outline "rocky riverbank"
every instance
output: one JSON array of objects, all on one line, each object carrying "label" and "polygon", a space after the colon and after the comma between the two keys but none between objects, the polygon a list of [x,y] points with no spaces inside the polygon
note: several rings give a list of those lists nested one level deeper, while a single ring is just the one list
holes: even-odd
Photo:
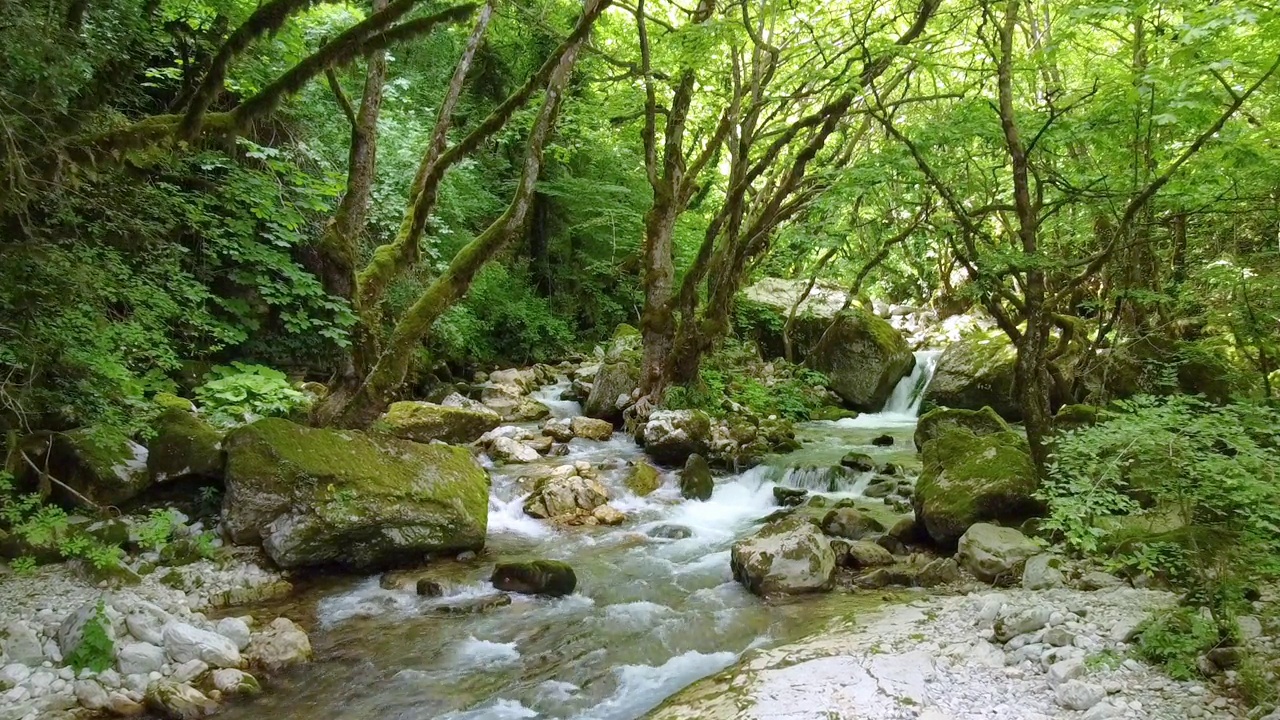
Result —
[{"label": "rocky riverbank", "polygon": [[1091,592],[1069,589],[981,591],[962,596],[921,598],[906,605],[893,606],[795,643],[749,654],[734,667],[680,692],[649,717],[653,720],[819,720],[963,720],[973,718],[1020,720],[1134,718],[1166,719],[1243,717],[1234,702],[1201,681],[1174,681],[1152,668],[1126,656],[1138,625],[1151,611],[1175,605],[1176,597],[1166,592],[1117,587]]},{"label": "rocky riverbank", "polygon": [[257,693],[261,688],[259,677],[311,658],[308,634],[288,619],[244,616],[211,619],[203,612],[219,606],[277,595],[290,589],[284,577],[243,558],[218,561],[200,561],[165,572],[153,572],[134,584],[112,589],[81,576],[70,564],[46,565],[28,576],[7,575],[0,584],[0,720],[68,719],[106,716],[129,717],[149,711],[162,717],[189,718],[204,716],[237,696]]}]

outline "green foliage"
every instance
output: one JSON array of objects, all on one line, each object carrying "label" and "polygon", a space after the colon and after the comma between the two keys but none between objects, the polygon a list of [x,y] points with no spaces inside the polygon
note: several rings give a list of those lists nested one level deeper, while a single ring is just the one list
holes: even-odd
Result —
[{"label": "green foliage", "polygon": [[110,620],[106,614],[104,601],[100,599],[97,604],[94,615],[84,624],[82,641],[65,659],[66,663],[77,671],[88,669],[96,673],[102,672],[114,666],[115,662],[115,643],[108,634]]},{"label": "green foliage", "polygon": [[206,377],[205,383],[195,389],[196,397],[211,423],[224,426],[232,426],[249,422],[260,417],[284,416],[303,408],[309,403],[307,395],[293,388],[284,373],[271,368],[236,361],[229,366],[215,366]]},{"label": "green foliage", "polygon": [[[100,571],[117,567],[124,553],[120,548],[106,544],[72,526],[68,514],[61,508],[44,502],[38,494],[23,494],[16,489],[13,476],[8,472],[0,471],[0,528],[19,538],[34,549],[55,551],[65,559],[81,559]],[[19,564],[23,568],[34,568],[35,558],[28,557]]]},{"label": "green foliage", "polygon": [[437,322],[430,346],[440,360],[462,365],[523,364],[548,361],[563,356],[574,343],[574,334],[568,323],[554,313],[548,300],[535,292],[525,273],[492,263],[479,273],[465,299],[452,308]]},{"label": "green foliage", "polygon": [[174,530],[177,525],[177,518],[171,510],[161,509],[154,509],[146,521],[138,525],[137,530],[138,544],[143,548],[157,553],[166,546],[172,538]]},{"label": "green foliage", "polygon": [[1274,709],[1280,701],[1280,689],[1275,672],[1269,669],[1264,659],[1252,653],[1243,657],[1237,669],[1236,687],[1247,708]]},{"label": "green foliage", "polygon": [[1218,643],[1219,637],[1213,621],[1204,617],[1193,608],[1179,607],[1153,615],[1139,627],[1138,654],[1150,662],[1162,666],[1171,677],[1181,680],[1188,680],[1200,677],[1196,659]]},{"label": "green foliage", "polygon": [[10,569],[17,575],[21,577],[27,577],[35,574],[37,567],[36,559],[30,556],[21,556],[13,559],[10,563]]},{"label": "green foliage", "polygon": [[698,381],[689,385],[668,388],[662,404],[670,409],[700,409],[717,416],[732,414],[742,408],[760,417],[775,416],[794,421],[808,420],[812,412],[823,405],[826,397],[827,377],[815,371],[778,360],[770,364],[773,374],[765,376],[765,366],[746,344],[732,341],[702,364]]},{"label": "green foliage", "polygon": [[1177,396],[1159,400],[1144,396],[1121,403],[1097,425],[1068,433],[1057,441],[1055,461],[1040,493],[1051,509],[1043,528],[1060,533],[1069,548],[1086,555],[1101,555],[1112,567],[1160,575],[1188,592],[1187,600],[1210,608],[1224,638],[1232,632],[1234,611],[1242,602],[1245,585],[1280,576],[1280,490],[1275,476],[1280,465],[1280,412],[1265,406],[1245,404],[1215,406],[1193,397]]}]

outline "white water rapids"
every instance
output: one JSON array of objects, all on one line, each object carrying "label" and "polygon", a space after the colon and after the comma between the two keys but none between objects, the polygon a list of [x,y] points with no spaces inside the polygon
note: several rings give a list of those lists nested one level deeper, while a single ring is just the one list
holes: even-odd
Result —
[{"label": "white water rapids", "polygon": [[[838,468],[839,458],[850,449],[910,468],[917,463],[910,440],[920,396],[933,372],[937,353],[921,352],[913,375],[900,383],[885,412],[848,421],[803,424],[798,430],[805,449],[739,474],[719,478],[711,499],[705,502],[681,500],[673,474],[666,475],[662,489],[643,499],[628,492],[621,482],[627,461],[640,457],[640,448],[620,433],[607,442],[572,440],[569,456],[543,460],[552,466],[583,459],[601,468],[601,478],[629,520],[620,527],[560,529],[526,516],[521,506],[530,488],[519,481],[522,465],[494,467],[487,549],[476,561],[442,563],[431,572],[454,600],[492,594],[487,577],[495,561],[546,558],[567,561],[578,575],[578,592],[560,599],[513,595],[512,604],[479,614],[445,618],[423,614],[432,602],[406,590],[384,590],[376,577],[318,588],[304,601],[314,617],[312,637],[318,661],[287,674],[257,700],[230,705],[221,715],[232,720],[267,717],[282,720],[340,717],[349,720],[501,720],[531,718],[626,720],[641,717],[676,691],[735,662],[749,648],[794,640],[811,627],[812,607],[803,603],[768,606],[733,581],[729,566],[730,546],[777,508],[772,488],[783,483],[838,497],[859,496],[872,474],[847,473]],[[579,414],[578,404],[557,399],[566,382],[534,393],[558,418]],[[650,533],[678,525],[689,537],[668,540]],[[894,447],[873,447],[871,439],[886,432],[896,439]]]}]

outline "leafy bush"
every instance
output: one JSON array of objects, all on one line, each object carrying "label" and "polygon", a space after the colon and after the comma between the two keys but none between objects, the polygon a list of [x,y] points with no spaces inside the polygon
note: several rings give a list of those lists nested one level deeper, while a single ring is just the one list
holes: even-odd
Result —
[{"label": "leafy bush", "polygon": [[536,293],[523,272],[497,264],[491,264],[478,274],[467,296],[447,312],[436,324],[430,345],[440,360],[460,365],[526,364],[551,360],[566,353],[574,341],[574,334],[568,322],[555,314],[548,300]]},{"label": "leafy bush", "polygon": [[174,530],[178,523],[175,515],[171,510],[163,509],[155,509],[150,514],[147,521],[139,525],[137,529],[138,543],[143,548],[158,553],[171,540]]},{"label": "leafy bush", "polygon": [[727,342],[723,348],[705,361],[701,369],[698,381],[689,385],[669,388],[664,398],[663,406],[674,409],[700,409],[719,416],[734,412],[734,406],[741,406],[757,416],[765,417],[773,415],[793,421],[808,420],[812,412],[824,404],[826,377],[817,372],[779,360],[772,363],[773,372],[766,377],[765,366],[748,346],[739,342]]},{"label": "leafy bush", "polygon": [[94,615],[85,623],[81,642],[66,659],[67,664],[77,671],[88,669],[94,672],[102,672],[114,666],[115,662],[115,645],[107,630],[111,620],[106,616],[104,600],[99,599]]},{"label": "leafy bush", "polygon": [[206,377],[205,383],[195,389],[196,397],[209,420],[217,425],[230,426],[250,422],[258,417],[284,416],[307,406],[308,396],[292,387],[284,373],[268,367],[234,361],[230,366],[215,366]]},{"label": "leafy bush", "polygon": [[1187,600],[1210,607],[1223,639],[1233,632],[1232,612],[1242,603],[1246,586],[1280,575],[1280,488],[1276,476],[1280,463],[1280,412],[1264,406],[1247,404],[1216,406],[1194,397],[1176,396],[1163,399],[1140,397],[1119,404],[1097,425],[1068,433],[1057,440],[1055,461],[1040,492],[1051,508],[1043,528],[1058,532],[1070,548],[1085,555],[1099,555],[1115,568],[1157,573],[1188,593]]},{"label": "leafy bush", "polygon": [[[118,566],[124,552],[120,548],[105,544],[73,527],[66,512],[59,507],[45,503],[38,494],[23,494],[17,491],[12,474],[0,470],[0,528],[21,539],[33,550],[56,550],[63,558],[84,560],[98,570],[107,570]],[[13,565],[15,572],[33,571],[37,561],[33,558],[25,556],[16,559]]]},{"label": "leafy bush", "polygon": [[1189,680],[1198,676],[1197,660],[1201,654],[1213,648],[1219,642],[1218,634],[1212,621],[1204,617],[1193,608],[1180,607],[1153,615],[1139,627],[1138,654],[1148,661],[1162,666],[1171,677],[1182,680]]}]

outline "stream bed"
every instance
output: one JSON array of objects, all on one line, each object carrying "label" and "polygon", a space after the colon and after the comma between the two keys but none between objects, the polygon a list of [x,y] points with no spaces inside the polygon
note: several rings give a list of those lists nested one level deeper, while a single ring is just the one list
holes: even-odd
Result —
[{"label": "stream bed", "polygon": [[[583,460],[601,468],[599,476],[628,520],[618,527],[557,528],[524,515],[521,505],[529,489],[520,479],[526,465],[494,466],[487,548],[476,560],[433,565],[430,575],[444,586],[446,599],[419,598],[412,589],[385,590],[376,577],[321,582],[291,601],[298,617],[308,618],[316,661],[275,679],[263,697],[227,707],[219,716],[233,720],[267,717],[282,720],[340,717],[349,720],[572,718],[616,720],[639,718],[689,683],[732,665],[745,650],[793,641],[813,631],[852,599],[839,593],[782,604],[765,604],[731,578],[730,545],[776,509],[773,488],[779,483],[819,491],[834,498],[859,496],[873,475],[833,472],[843,454],[852,450],[907,468],[913,476],[918,465],[912,441],[919,394],[931,375],[935,354],[919,353],[917,372],[902,382],[885,412],[837,422],[807,423],[796,428],[805,448],[741,473],[718,478],[713,498],[705,502],[681,500],[673,473],[666,476],[663,488],[643,499],[630,494],[621,483],[626,463],[641,456],[641,450],[621,433],[604,442],[573,439],[568,456],[540,460],[553,466]],[[576,594],[559,599],[514,595],[510,605],[471,615],[438,618],[429,612],[434,605],[493,593],[487,579],[495,562],[538,558],[562,560],[574,567],[579,581]],[[558,401],[554,386],[536,394],[560,417],[579,413],[575,404]],[[668,539],[651,535],[662,526],[684,528],[689,537]],[[895,438],[892,447],[874,446],[870,440],[885,433]]]}]

